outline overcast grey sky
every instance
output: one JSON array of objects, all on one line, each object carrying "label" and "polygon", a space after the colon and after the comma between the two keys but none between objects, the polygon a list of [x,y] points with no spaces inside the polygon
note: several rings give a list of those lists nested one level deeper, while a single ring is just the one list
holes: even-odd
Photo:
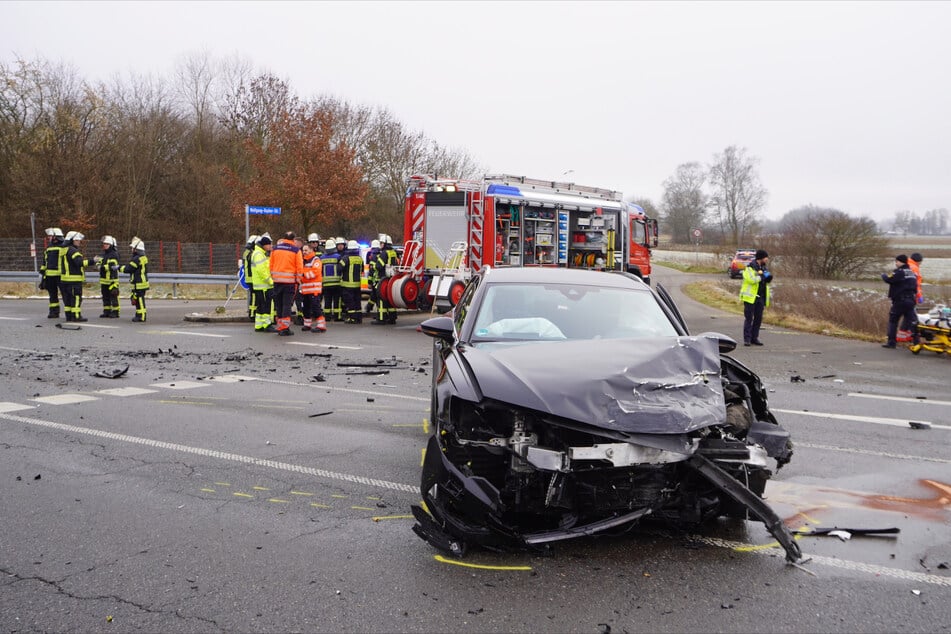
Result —
[{"label": "overcast grey sky", "polygon": [[107,79],[118,73],[168,75],[183,56],[205,51],[219,58],[240,54],[256,66],[287,79],[302,97],[329,93],[354,103],[385,106],[412,129],[421,130],[444,145],[467,150],[489,170],[611,188],[660,202],[663,182],[685,161],[707,162],[729,145],[744,147],[760,161],[760,176],[770,195],[766,216],[777,219],[789,210],[810,203],[881,220],[902,209],[919,213],[951,204],[951,2],[250,2],[30,2],[0,2],[0,59],[10,63],[16,56],[70,62],[86,79]]}]

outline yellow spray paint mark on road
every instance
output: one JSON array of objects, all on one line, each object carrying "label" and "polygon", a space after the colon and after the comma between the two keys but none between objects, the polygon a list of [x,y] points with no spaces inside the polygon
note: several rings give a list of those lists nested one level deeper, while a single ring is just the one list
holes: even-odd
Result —
[{"label": "yellow spray paint mark on road", "polygon": [[306,496],[312,496],[315,494],[314,493],[298,491],[293,490],[289,492],[291,495]]},{"label": "yellow spray paint mark on road", "polygon": [[258,486],[253,486],[252,489],[256,491],[269,491],[270,489],[266,487]]},{"label": "yellow spray paint mark on road", "polygon": [[366,496],[366,499],[376,501],[378,501],[382,499],[378,496]]},{"label": "yellow spray paint mark on road", "polygon": [[821,522],[811,517],[805,513],[801,511],[797,514],[806,520],[806,521],[816,525],[821,524]]},{"label": "yellow spray paint mark on road", "polygon": [[421,455],[420,466],[422,467],[424,464],[426,453],[426,449],[424,446],[421,450]]},{"label": "yellow spray paint mark on road", "polygon": [[427,418],[423,418],[423,426],[424,434],[428,435],[429,433],[429,422]]},{"label": "yellow spray paint mark on road", "polygon": [[429,510],[427,505],[426,505],[425,501],[421,500],[420,501],[420,505],[423,510],[429,515],[431,516],[432,515]]},{"label": "yellow spray paint mark on road", "polygon": [[333,507],[331,507],[331,506],[319,503],[310,503],[311,507],[328,509]]},{"label": "yellow spray paint mark on road", "polygon": [[423,425],[416,423],[418,424],[392,424],[393,427],[419,427]]},{"label": "yellow spray paint mark on road", "polygon": [[239,497],[252,498],[253,500],[254,496],[253,495],[239,492],[234,492],[233,495]]},{"label": "yellow spray paint mark on road", "polygon": [[356,510],[360,510],[373,511],[377,509],[371,507],[357,506],[351,506],[351,509]]},{"label": "yellow spray paint mark on road", "polygon": [[374,522],[378,522],[382,520],[399,519],[413,519],[413,515],[391,515],[389,516],[376,516],[371,518]]},{"label": "yellow spray paint mark on road", "polygon": [[281,503],[286,504],[291,503],[289,502],[291,501],[278,498],[270,498],[266,501],[274,503]]},{"label": "yellow spray paint mark on road", "polygon": [[200,491],[204,492],[215,493],[217,492],[213,489],[207,488],[201,488]]},{"label": "yellow spray paint mark on road", "polygon": [[331,497],[340,499],[349,497],[348,495],[338,494],[332,494]]},{"label": "yellow spray paint mark on road", "polygon": [[[747,545],[734,547],[733,550],[737,552],[751,552],[776,548],[782,548],[778,541],[775,541],[764,544],[754,545]],[[794,540],[799,540],[802,536],[801,534],[797,534],[796,531],[792,531]],[[808,526],[795,530],[802,531],[810,530]]]},{"label": "yellow spray paint mark on road", "polygon": [[439,562],[463,567],[488,570],[505,571],[532,571],[532,566],[499,566],[476,564],[447,559],[441,555],[435,555],[434,559]]},{"label": "yellow spray paint mark on road", "polygon": [[214,482],[214,484],[218,486],[228,487],[232,486],[228,483],[222,482]]}]

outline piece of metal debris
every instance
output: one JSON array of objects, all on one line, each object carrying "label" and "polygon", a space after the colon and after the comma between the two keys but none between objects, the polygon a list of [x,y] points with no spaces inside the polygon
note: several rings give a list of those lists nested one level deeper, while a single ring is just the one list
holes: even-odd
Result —
[{"label": "piece of metal debris", "polygon": [[79,330],[82,328],[75,324],[69,323],[57,323],[54,327],[66,330]]},{"label": "piece of metal debris", "polygon": [[94,373],[93,376],[112,379],[118,378],[126,374],[130,366],[126,365],[124,369],[117,369],[106,371],[101,370]]},{"label": "piece of metal debris", "polygon": [[326,381],[326,377],[322,374],[318,374],[311,377],[311,381],[314,382],[324,382]]},{"label": "piece of metal debris", "polygon": [[931,429],[931,424],[927,422],[919,421],[909,421],[909,428],[923,430]]},{"label": "piece of metal debris", "polygon": [[326,411],[317,413],[307,416],[310,418],[323,416],[328,415],[333,413],[333,411]]},{"label": "piece of metal debris", "polygon": [[791,375],[791,382],[796,383],[803,383],[806,381],[801,376],[797,375],[793,375],[792,377]]},{"label": "piece of metal debris", "polygon": [[884,528],[877,529],[871,528],[851,528],[829,527],[816,527],[792,532],[795,534],[806,536],[836,536],[844,540],[849,538],[843,538],[837,533],[844,532],[850,536],[857,535],[873,536],[876,535],[892,535],[900,533],[900,529],[896,527]]}]

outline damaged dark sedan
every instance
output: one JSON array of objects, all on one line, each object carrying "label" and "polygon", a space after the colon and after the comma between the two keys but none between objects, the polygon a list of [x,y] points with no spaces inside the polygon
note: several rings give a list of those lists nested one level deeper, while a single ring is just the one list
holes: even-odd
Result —
[{"label": "damaged dark sedan", "polygon": [[633,275],[557,268],[490,268],[472,278],[451,315],[429,319],[420,328],[435,340],[431,417],[434,431],[427,448],[421,482],[423,505],[414,507],[415,533],[437,548],[460,557],[471,545],[491,549],[531,548],[574,537],[624,531],[641,522],[656,521],[688,528],[725,515],[762,521],[794,562],[802,556],[787,527],[761,497],[773,470],[788,462],[793,452],[789,436],[768,409],[765,390],[755,373],[727,355],[737,344],[727,336],[712,333],[690,336],[677,308],[661,286],[655,291]]}]

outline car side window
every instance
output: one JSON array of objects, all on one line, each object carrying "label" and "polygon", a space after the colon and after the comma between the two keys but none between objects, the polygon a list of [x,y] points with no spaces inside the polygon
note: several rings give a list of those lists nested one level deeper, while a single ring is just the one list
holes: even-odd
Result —
[{"label": "car side window", "polygon": [[461,296],[453,311],[453,318],[455,326],[457,332],[461,332],[470,304],[481,279],[479,276],[475,276],[470,281]]}]

